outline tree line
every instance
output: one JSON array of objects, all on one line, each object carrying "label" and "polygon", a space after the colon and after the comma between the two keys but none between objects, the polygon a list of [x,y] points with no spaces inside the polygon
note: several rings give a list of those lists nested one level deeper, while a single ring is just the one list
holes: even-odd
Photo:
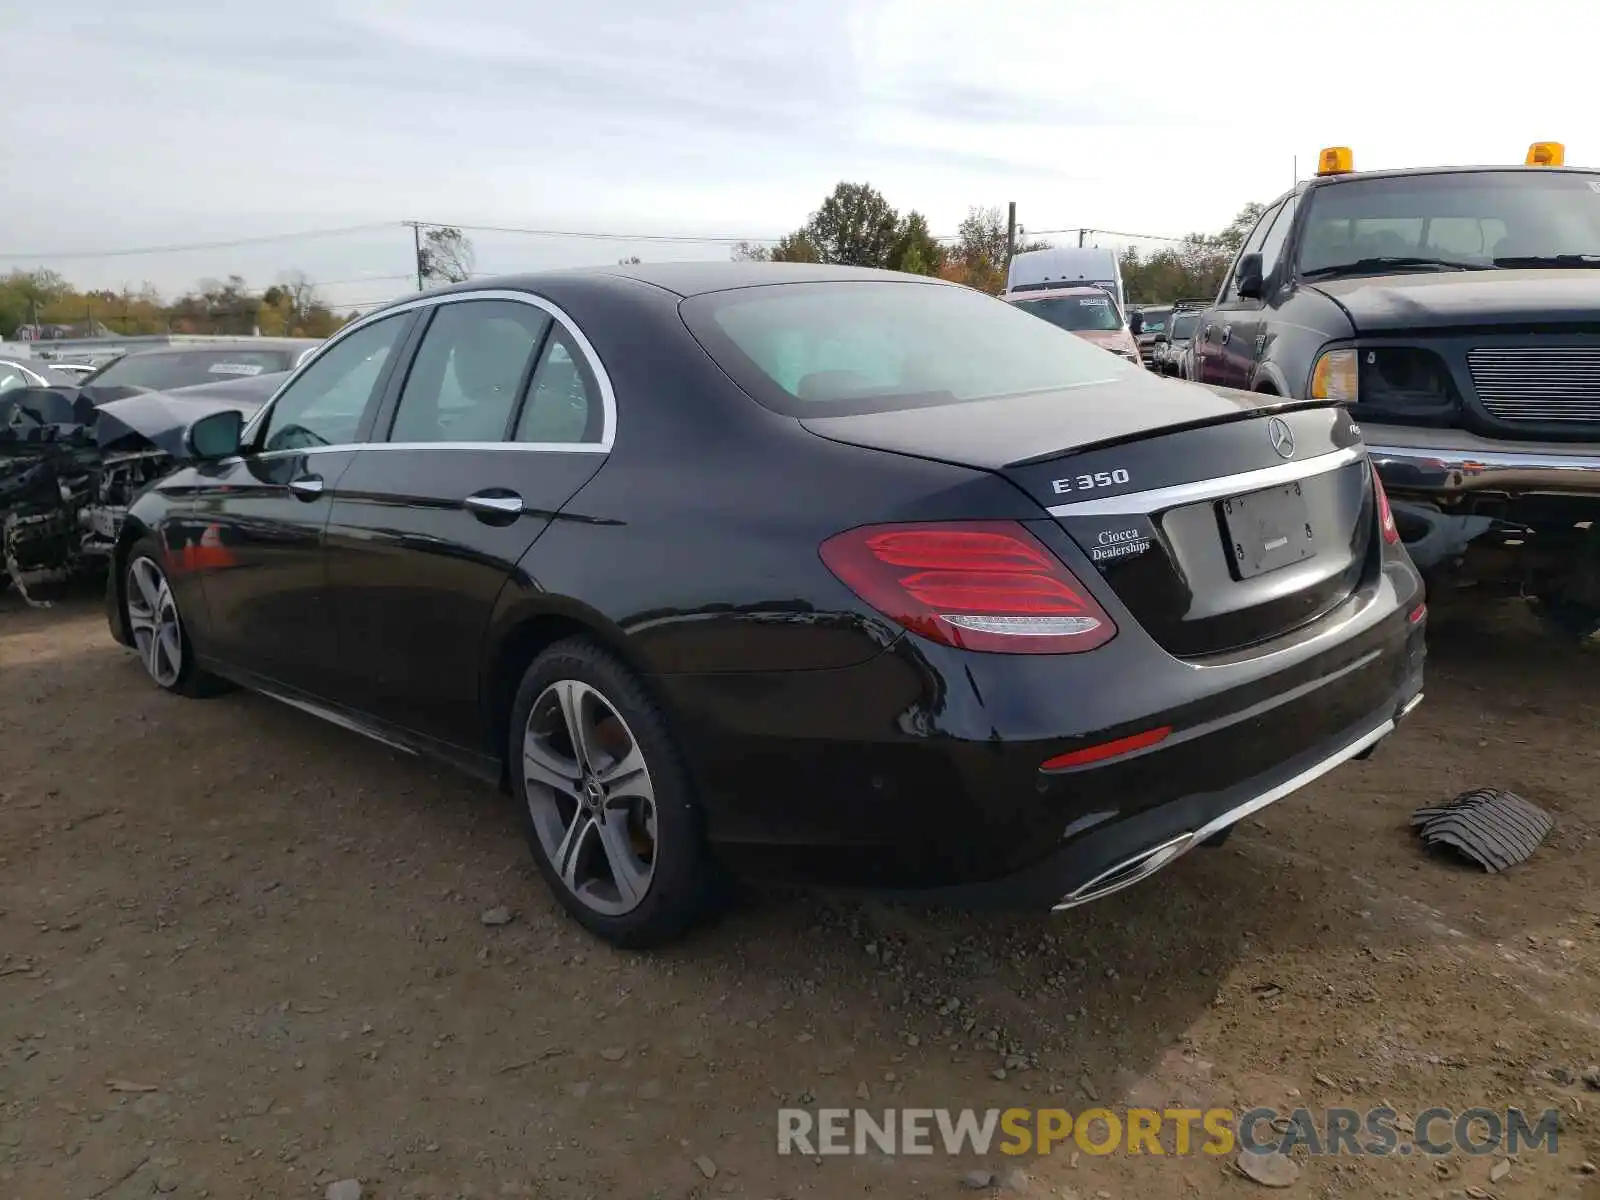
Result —
[{"label": "tree line", "polygon": [[164,299],[152,285],[118,290],[80,290],[52,270],[14,271],[0,279],[0,337],[16,338],[21,334],[37,338],[165,334],[217,334],[326,337],[355,316],[354,312],[341,315],[318,297],[315,284],[301,271],[285,272],[275,284],[259,291],[251,288],[241,276],[202,280],[193,289],[171,300]]},{"label": "tree line", "polygon": [[[257,290],[236,273],[224,279],[202,279],[194,288],[168,301],[150,284],[116,290],[79,290],[53,270],[14,271],[0,279],[0,337],[14,339],[22,332],[43,340],[73,336],[181,334],[326,337],[359,315],[355,310],[341,314],[319,296],[316,283],[300,270],[287,270],[270,286]],[[474,274],[475,252],[471,240],[455,227],[418,229],[416,268],[419,285],[428,286],[464,282]]]},{"label": "tree line", "polygon": [[[871,184],[840,182],[802,225],[770,246],[744,242],[733,247],[734,260],[808,262],[880,268],[936,276],[995,294],[1003,292],[1010,255],[1050,247],[1048,240],[1018,240],[1014,246],[1006,218],[999,207],[970,207],[950,245],[932,238],[925,216],[914,209],[901,214]],[[1131,246],[1119,252],[1125,288],[1131,303],[1141,303],[1214,296],[1237,250],[1263,210],[1262,204],[1246,204],[1225,229],[1215,234],[1190,233],[1169,247],[1150,253]]]}]

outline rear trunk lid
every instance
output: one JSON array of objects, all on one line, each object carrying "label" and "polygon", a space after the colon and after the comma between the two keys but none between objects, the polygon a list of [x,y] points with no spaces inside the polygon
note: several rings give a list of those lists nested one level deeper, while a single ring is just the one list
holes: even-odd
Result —
[{"label": "rear trunk lid", "polygon": [[991,470],[1008,478],[1048,510],[1143,628],[1168,651],[1181,657],[1201,657],[1262,643],[1310,622],[1350,597],[1372,565],[1376,519],[1370,471],[1358,428],[1342,408],[1151,379],[1148,385],[1121,380],[1100,397],[1091,390],[802,420],[809,431],[834,440]]}]

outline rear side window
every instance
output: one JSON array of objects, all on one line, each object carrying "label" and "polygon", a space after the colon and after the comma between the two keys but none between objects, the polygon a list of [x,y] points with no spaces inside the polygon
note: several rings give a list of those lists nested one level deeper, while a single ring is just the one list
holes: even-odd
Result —
[{"label": "rear side window", "polygon": [[406,443],[503,441],[520,390],[550,322],[548,315],[531,305],[511,301],[487,300],[439,304],[423,339],[402,392],[389,440]]},{"label": "rear side window", "polygon": [[514,440],[524,443],[564,444],[600,441],[602,433],[603,413],[596,384],[584,358],[565,330],[558,326],[552,333],[530,385],[528,397],[518,422]]},{"label": "rear side window", "polygon": [[1082,339],[1015,306],[964,287],[918,283],[854,282],[834,284],[788,284],[732,290],[690,298],[681,307],[687,326],[718,363],[756,400],[772,410],[795,416],[838,415],[973,401],[1025,393],[1062,391],[1139,372]]}]

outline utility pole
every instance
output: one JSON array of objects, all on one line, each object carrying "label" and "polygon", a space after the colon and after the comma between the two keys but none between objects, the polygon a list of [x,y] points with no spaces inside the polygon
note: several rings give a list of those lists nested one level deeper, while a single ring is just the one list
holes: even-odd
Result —
[{"label": "utility pole", "polygon": [[1297,155],[1295,155],[1292,160],[1293,164],[1293,184],[1298,185],[1298,162]]},{"label": "utility pole", "polygon": [[1016,202],[1012,201],[1008,203],[1008,219],[1006,263],[1008,267],[1015,253],[1017,234],[1016,209]]},{"label": "utility pole", "polygon": [[408,221],[403,223],[412,227],[414,238],[414,250],[417,287],[418,292],[424,290],[424,262],[421,242],[420,223],[415,221]]}]

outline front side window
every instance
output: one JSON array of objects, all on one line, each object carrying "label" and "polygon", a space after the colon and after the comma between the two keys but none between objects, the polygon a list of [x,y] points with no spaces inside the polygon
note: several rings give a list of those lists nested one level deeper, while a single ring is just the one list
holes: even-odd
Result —
[{"label": "front side window", "polygon": [[1169,335],[1172,341],[1182,341],[1192,339],[1200,314],[1192,312],[1179,315],[1172,320],[1171,330]]},{"label": "front side window", "polygon": [[1279,216],[1274,222],[1261,244],[1259,252],[1261,256],[1261,274],[1264,281],[1272,278],[1293,223],[1296,209],[1296,200],[1293,196],[1284,203]]},{"label": "front side window", "polygon": [[20,369],[9,365],[0,365],[0,393],[23,388],[30,386],[30,382]]},{"label": "front side window", "polygon": [[898,282],[800,283],[748,288],[696,296],[679,308],[691,332],[739,385],[763,406],[791,416],[824,416],[977,401],[1025,393],[1064,392],[1087,384],[1137,376],[1138,370],[1080,338],[1013,305],[964,287]]},{"label": "front side window", "polygon": [[[1038,300],[1020,300],[1016,302],[1018,307],[1063,329],[1074,331],[1114,331],[1122,328],[1122,318],[1108,295],[1043,298]],[[1163,326],[1145,324],[1144,329],[1148,332]]]},{"label": "front side window", "polygon": [[390,436],[392,442],[410,443],[503,441],[519,393],[551,319],[545,312],[528,304],[499,300],[478,300],[440,304],[424,336],[401,395]]},{"label": "front side window", "polygon": [[1237,284],[1237,271],[1238,261],[1248,254],[1260,252],[1261,248],[1272,228],[1282,208],[1282,204],[1270,206],[1262,215],[1243,245],[1230,273],[1226,287],[1226,299],[1238,299]]},{"label": "front side window", "polygon": [[384,368],[409,325],[410,314],[397,314],[375,322],[341,339],[293,380],[268,413],[259,446],[264,452],[349,444],[357,439],[364,413],[374,398]]},{"label": "front side window", "polygon": [[1300,273],[1314,276],[1391,269],[1428,270],[1591,266],[1600,261],[1600,173],[1525,168],[1344,179],[1312,188],[1296,265]]}]

